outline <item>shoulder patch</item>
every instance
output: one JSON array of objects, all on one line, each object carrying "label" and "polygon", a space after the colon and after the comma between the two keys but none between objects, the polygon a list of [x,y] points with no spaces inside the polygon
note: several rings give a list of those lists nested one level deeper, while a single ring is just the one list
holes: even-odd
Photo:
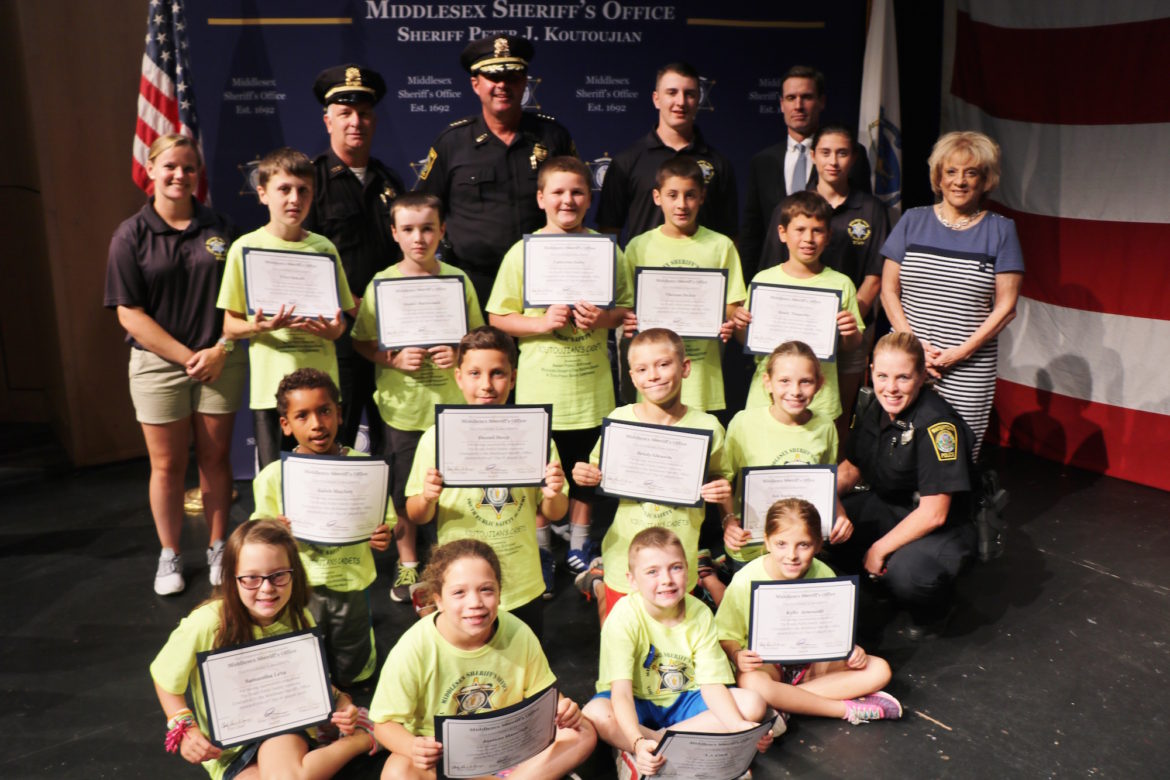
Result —
[{"label": "shoulder patch", "polygon": [[437,158],[437,154],[434,148],[432,146],[429,150],[428,155],[422,168],[418,173],[418,177],[420,181],[425,181],[428,177]]},{"label": "shoulder patch", "polygon": [[957,443],[958,443],[956,426],[952,423],[946,422],[941,422],[933,424],[927,429],[938,460],[943,461],[953,461],[957,459]]},{"label": "shoulder patch", "polygon": [[557,120],[553,116],[541,113],[537,113],[534,115],[541,119],[547,121],[554,122]]},{"label": "shoulder patch", "polygon": [[473,122],[475,118],[474,116],[468,116],[451,122],[448,126],[450,128],[456,128],[464,126],[469,124]]}]

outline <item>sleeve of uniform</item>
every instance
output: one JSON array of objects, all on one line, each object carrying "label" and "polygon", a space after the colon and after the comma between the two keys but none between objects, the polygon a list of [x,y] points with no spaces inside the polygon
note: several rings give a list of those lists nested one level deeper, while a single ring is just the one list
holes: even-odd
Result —
[{"label": "sleeve of uniform", "polygon": [[579,153],[568,129],[558,123],[557,122],[558,136],[553,152],[554,156],[564,156],[579,157]]},{"label": "sleeve of uniform", "polygon": [[468,317],[468,326],[469,330],[485,325],[481,306],[476,292],[474,286],[466,275],[461,273],[463,281]]},{"label": "sleeve of uniform", "polygon": [[415,721],[417,708],[422,696],[419,686],[420,661],[415,651],[414,632],[408,630],[392,648],[382,668],[369,708],[370,719],[376,723],[395,721],[409,728]]},{"label": "sleeve of uniform", "polygon": [[1023,254],[1019,241],[1014,221],[1005,217],[1002,221],[1004,228],[998,245],[995,266],[995,273],[1016,272],[1021,272],[1025,270]]},{"label": "sleeve of uniform", "polygon": [[729,460],[726,456],[725,443],[725,432],[723,426],[716,421],[712,429],[713,433],[708,466],[708,475],[710,480],[720,477],[726,478],[729,482],[735,477]]},{"label": "sleeve of uniform", "polygon": [[361,299],[351,334],[352,339],[360,341],[376,341],[378,337],[376,311],[376,301],[374,292],[375,286],[372,280],[367,286]]},{"label": "sleeve of uniform", "polygon": [[196,653],[211,646],[219,623],[214,619],[218,613],[213,609],[197,609],[181,621],[171,634],[166,643],[150,665],[150,674],[154,681],[167,692],[182,696],[187,690],[190,677],[196,665]]},{"label": "sleeve of uniform", "polygon": [[916,446],[918,490],[921,495],[952,494],[971,490],[970,472],[966,454],[970,451],[971,444],[967,439],[964,427],[955,420],[944,417],[926,428]]},{"label": "sleeve of uniform", "polygon": [[881,249],[881,257],[890,259],[900,264],[904,260],[907,243],[906,233],[909,224],[914,218],[913,212],[908,212],[894,225]]},{"label": "sleeve of uniform", "polygon": [[610,164],[605,174],[596,215],[597,224],[603,228],[623,228],[628,218],[629,200],[627,178],[623,168],[618,164],[620,160],[614,159]]},{"label": "sleeve of uniform", "polygon": [[127,236],[119,229],[111,239],[108,254],[104,295],[104,306],[110,308],[121,305],[141,307],[146,303],[146,284],[138,264],[134,248]]},{"label": "sleeve of uniform", "polygon": [[696,685],[715,684],[733,685],[735,681],[727,656],[719,645],[714,617],[710,610],[695,600],[688,598],[688,612],[693,605],[696,618],[696,626],[694,651],[696,678]]},{"label": "sleeve of uniform", "polygon": [[623,251],[619,247],[617,251],[616,268],[616,307],[634,308],[634,291],[633,272],[630,262]]},{"label": "sleeve of uniform", "polygon": [[404,492],[407,498],[422,493],[427,470],[435,465],[435,429],[433,425],[423,433],[416,448],[414,458]]},{"label": "sleeve of uniform", "polygon": [[489,313],[498,314],[520,313],[524,312],[523,295],[523,265],[524,245],[522,239],[514,244],[505,254],[501,262],[486,308]]},{"label": "sleeve of uniform", "polygon": [[314,188],[309,210],[302,224],[302,228],[311,232],[320,233],[321,218],[320,216],[325,204],[327,183],[327,173],[323,165],[314,160],[313,166],[314,172]]},{"label": "sleeve of uniform", "polygon": [[229,248],[221,286],[216,304],[217,308],[245,315],[247,309],[243,276],[241,239],[237,239]]},{"label": "sleeve of uniform", "polygon": [[527,697],[537,693],[555,683],[557,679],[550,667],[546,656],[538,639],[528,626],[521,623],[517,630],[517,639],[523,643],[525,663],[524,670],[525,677],[523,688],[523,695]]},{"label": "sleeve of uniform", "polygon": [[739,231],[739,220],[738,193],[735,173],[730,160],[723,158],[723,173],[717,186],[719,191],[717,201],[720,207],[720,212],[715,216],[718,226],[718,231],[733,239],[737,238]]},{"label": "sleeve of uniform", "polygon": [[436,195],[441,198],[445,207],[449,206],[449,197],[447,169],[448,161],[445,154],[441,154],[443,135],[440,136],[429,149],[420,172],[418,181],[415,186],[415,191]]},{"label": "sleeve of uniform", "polygon": [[746,289],[740,256],[733,242],[729,240],[724,263],[728,271],[727,304],[740,303],[746,300]]},{"label": "sleeve of uniform", "polygon": [[282,461],[277,460],[265,466],[253,481],[254,502],[255,510],[249,519],[254,520],[268,518],[275,518],[283,514],[282,487]]},{"label": "sleeve of uniform", "polygon": [[874,210],[871,228],[871,235],[867,243],[862,267],[864,275],[881,276],[884,260],[881,250],[890,234],[890,222],[887,208],[881,202]]},{"label": "sleeve of uniform", "polygon": [[613,680],[635,680],[634,665],[640,660],[634,658],[637,640],[638,625],[629,606],[624,606],[620,600],[603,625],[601,631],[599,659],[598,685],[599,691],[611,688]]},{"label": "sleeve of uniform", "polygon": [[742,449],[740,439],[744,434],[745,426],[743,416],[745,412],[741,411],[734,416],[728,425],[724,442],[723,456],[727,469],[731,471],[733,475],[738,475],[743,466]]},{"label": "sleeve of uniform", "polygon": [[718,641],[733,641],[744,647],[747,643],[747,617],[750,595],[750,584],[740,571],[732,580],[726,590],[715,616],[716,633]]},{"label": "sleeve of uniform", "polygon": [[[829,424],[824,427],[826,427],[826,436],[828,445],[825,455],[825,459],[822,465],[836,465],[838,461],[837,458],[839,447],[839,439],[835,424]],[[852,417],[853,410],[845,410],[845,413]]]},{"label": "sleeve of uniform", "polygon": [[850,279],[845,278],[842,287],[842,291],[841,310],[850,312],[854,317],[859,330],[864,331],[864,324],[858,307],[856,289],[854,285]]}]

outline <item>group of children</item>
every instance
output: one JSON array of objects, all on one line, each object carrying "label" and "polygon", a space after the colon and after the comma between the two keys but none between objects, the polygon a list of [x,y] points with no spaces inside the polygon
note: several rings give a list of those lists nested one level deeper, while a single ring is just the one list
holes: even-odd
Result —
[{"label": "group of children", "polygon": [[[724,409],[719,345],[711,340],[685,341],[666,329],[638,330],[631,279],[636,265],[728,269],[727,302],[721,339],[742,338],[751,319],[738,258],[731,240],[697,225],[705,178],[696,162],[680,155],[661,166],[654,195],[666,222],[619,250],[614,308],[603,309],[585,301],[542,308],[524,306],[522,241],[506,254],[486,308],[491,325],[483,325],[475,292],[463,273],[435,258],[443,231],[442,204],[428,194],[403,194],[392,206],[393,231],[404,258],[375,277],[463,276],[470,331],[457,346],[379,350],[373,282],[356,306],[337,262],[341,308],[355,315],[354,349],[377,365],[377,402],[384,425],[393,486],[384,521],[366,543],[327,547],[292,540],[282,508],[280,436],[291,437],[295,452],[312,455],[355,455],[337,442],[340,404],[332,342],[343,330],[343,317],[298,319],[294,309],[244,316],[242,246],[337,253],[327,241],[302,229],[313,177],[305,156],[281,149],[259,165],[261,199],[269,206],[271,222],[232,245],[219,302],[228,336],[251,339],[252,405],[263,468],[254,482],[256,513],[228,539],[223,591],[183,620],[150,668],[169,726],[168,744],[219,778],[281,774],[328,778],[350,758],[385,747],[391,752],[382,777],[433,778],[444,747],[435,739],[433,717],[504,708],[546,688],[554,679],[541,646],[544,597],[551,593],[550,524],[569,516],[568,564],[585,596],[596,599],[602,627],[597,695],[582,709],[563,695],[557,707],[555,740],[547,749],[510,771],[511,778],[563,776],[591,755],[598,734],[642,774],[654,774],[663,762],[654,752],[664,730],[738,731],[760,724],[771,710],[843,718],[853,722],[901,716],[901,705],[880,690],[891,677],[887,663],[856,648],[847,660],[792,669],[762,663],[746,646],[751,582],[833,576],[815,557],[822,543],[818,513],[807,501],[785,500],[770,508],[763,544],[752,544],[737,512],[738,476],[748,466],[836,463],[840,406],[833,371],[800,342],[787,342],[759,361],[752,399],[726,430],[710,411]],[[394,539],[400,563],[392,598],[415,600],[423,617],[399,639],[384,663],[368,714],[338,690],[332,726],[221,752],[209,742],[195,653],[317,625],[324,636],[332,679],[344,688],[371,678],[377,668],[367,589],[376,577],[372,550],[386,550]],[[604,418],[710,430],[712,439],[702,499],[719,508],[729,566],[737,572],[726,590],[698,545],[706,508],[668,506],[622,498],[596,556],[591,525]],[[552,404],[550,459],[540,487],[447,488],[435,464],[434,404],[507,404],[514,390],[516,402]],[[769,281],[842,290],[838,328],[843,349],[861,343],[861,325],[852,281],[820,264],[832,208],[816,193],[798,193],[787,200],[780,231],[790,255]],[[542,234],[582,233],[591,195],[588,168],[574,157],[547,159],[539,171],[537,200],[548,216]],[[606,340],[609,329],[621,331],[636,402],[617,408]],[[420,577],[414,527],[433,523],[437,542]],[[828,542],[847,539],[852,529],[839,505]],[[701,582],[718,611],[690,595]]]}]

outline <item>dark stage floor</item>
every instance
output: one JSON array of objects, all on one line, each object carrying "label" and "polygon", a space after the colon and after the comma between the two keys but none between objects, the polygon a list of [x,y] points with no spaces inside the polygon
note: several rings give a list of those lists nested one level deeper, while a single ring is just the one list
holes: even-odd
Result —
[{"label": "dark stage floor", "polygon": [[[1170,777],[1166,703],[1170,690],[1170,495],[1007,452],[998,465],[1012,496],[1010,544],[1005,558],[970,570],[961,584],[962,604],[946,637],[920,646],[908,643],[900,632],[906,617],[896,614],[882,627],[886,609],[876,603],[862,619],[872,634],[865,647],[891,661],[895,677],[889,688],[907,708],[904,720],[853,726],[837,721],[799,719],[755,768],[755,777]],[[150,590],[158,548],[147,506],[147,468],[144,460],[71,472],[50,451],[27,463],[0,462],[0,611],[5,625],[0,643],[0,778],[198,778],[206,775],[163,751],[164,725],[146,667],[178,620],[209,594],[202,557],[207,533],[196,520],[185,531],[189,586],[185,595],[163,599]],[[582,703],[591,693],[596,668],[597,623],[593,607],[580,598],[564,573],[560,591],[546,611],[546,650],[566,692]],[[387,597],[393,561],[386,558],[373,592],[377,635],[383,656],[413,614]],[[608,750],[599,749],[581,777],[613,777]],[[251,487],[243,483],[232,520],[243,521],[251,507]],[[382,759],[348,769],[345,778],[377,777]]]}]

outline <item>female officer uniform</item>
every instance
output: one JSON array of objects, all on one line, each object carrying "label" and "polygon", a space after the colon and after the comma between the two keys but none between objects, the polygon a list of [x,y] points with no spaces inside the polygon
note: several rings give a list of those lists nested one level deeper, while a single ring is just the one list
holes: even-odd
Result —
[{"label": "female officer uniform", "polygon": [[846,459],[856,466],[871,489],[848,494],[841,499],[855,529],[851,539],[834,550],[833,559],[840,557],[858,570],[868,548],[916,508],[919,495],[951,494],[951,502],[945,525],[899,548],[886,559],[886,571],[881,579],[896,598],[909,606],[916,625],[921,626],[941,618],[947,612],[953,581],[976,548],[976,534],[972,518],[973,486],[977,484],[972,452],[973,432],[954,409],[929,387],[923,387],[914,401],[893,420],[876,401],[858,413],[846,449]]}]

